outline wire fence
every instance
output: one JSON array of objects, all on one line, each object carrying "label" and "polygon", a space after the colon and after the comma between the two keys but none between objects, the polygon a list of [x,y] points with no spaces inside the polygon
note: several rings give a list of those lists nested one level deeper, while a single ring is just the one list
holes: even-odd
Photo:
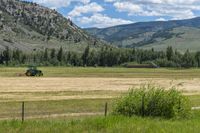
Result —
[{"label": "wire fence", "polygon": [[109,105],[107,101],[101,100],[95,104],[96,101],[89,100],[91,101],[87,103],[87,100],[83,102],[77,101],[79,102],[75,102],[69,103],[69,101],[59,102],[61,101],[51,101],[23,102],[6,102],[0,103],[0,120],[11,120],[15,119],[16,120],[20,120],[23,122],[27,119],[34,119],[51,118],[68,117],[72,117],[95,116],[99,116],[99,115],[103,116],[107,116],[110,110]]}]

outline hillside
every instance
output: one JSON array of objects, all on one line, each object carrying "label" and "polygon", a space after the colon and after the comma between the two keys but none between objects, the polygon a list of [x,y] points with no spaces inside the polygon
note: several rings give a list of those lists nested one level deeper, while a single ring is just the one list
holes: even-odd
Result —
[{"label": "hillside", "polygon": [[181,51],[186,51],[184,50],[189,49],[192,51],[200,50],[200,45],[198,44],[200,41],[200,18],[196,18],[185,20],[163,21],[147,22],[143,22],[125,25],[121,25],[102,29],[94,28],[84,29],[90,34],[99,38],[107,41],[115,45],[122,47],[131,47],[150,48],[154,48],[157,50],[162,50],[169,46],[172,46],[177,49]]},{"label": "hillside", "polygon": [[0,0],[0,49],[4,49],[7,46],[13,49],[19,49],[24,51],[39,50],[46,48],[60,48],[61,46],[65,49],[76,50],[80,50],[88,44],[97,46],[102,43],[90,36],[84,31],[78,27],[70,20],[64,17],[56,11],[47,8],[34,3],[29,2],[25,2],[17,0]]}]

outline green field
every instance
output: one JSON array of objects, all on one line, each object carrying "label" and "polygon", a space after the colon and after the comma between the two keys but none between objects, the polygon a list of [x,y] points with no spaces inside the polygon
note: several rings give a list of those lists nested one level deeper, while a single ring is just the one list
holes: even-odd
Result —
[{"label": "green field", "polygon": [[[25,113],[25,122],[22,124],[20,120],[21,111],[20,113],[21,102],[0,103],[0,113],[2,119],[2,115],[9,117],[19,117],[18,120],[8,120],[0,121],[0,130],[2,133],[6,132],[13,133],[55,133],[53,132],[68,133],[90,132],[107,133],[114,133],[118,132],[120,133],[125,132],[130,133],[134,132],[139,133],[143,132],[146,133],[161,133],[159,132],[168,133],[198,133],[200,129],[200,111],[197,110],[192,112],[192,116],[188,119],[174,120],[169,120],[161,118],[150,118],[132,117],[112,116],[111,114],[112,106],[116,100],[108,99],[89,99],[85,100],[75,100],[55,101],[33,102],[26,102],[25,105],[26,115]],[[39,115],[43,116],[44,115],[57,113],[62,114],[66,112],[71,113],[82,113],[87,112],[101,112],[100,116],[72,116],[58,116],[54,118],[50,117],[42,118],[33,117]],[[200,96],[189,96],[193,106],[200,106]],[[109,102],[109,116],[105,118],[103,115],[105,102]],[[34,118],[26,119],[26,117],[30,117],[30,116]]]},{"label": "green field", "polygon": [[[83,114],[87,113],[97,113],[97,115],[104,115],[104,109],[106,101],[108,104],[108,112],[111,113],[112,111],[113,106],[115,102],[115,99],[110,99],[102,98],[104,99],[99,99],[95,98],[97,99],[78,99],[60,100],[52,101],[54,100],[42,101],[29,101],[25,102],[25,119],[35,119],[39,118],[43,119],[45,118],[50,119],[51,117],[55,118],[63,118],[61,117],[67,118],[71,118],[73,115],[70,114],[74,114],[76,115],[80,118],[87,116]],[[11,102],[0,102],[0,119],[4,120],[5,119],[16,119],[20,120],[21,118],[21,107],[22,103],[13,101]],[[192,96],[188,96],[191,102],[193,108],[194,107],[200,107],[200,97],[199,95],[196,95]],[[52,116],[57,115],[56,117]]]},{"label": "green field", "polygon": [[58,133],[56,132],[63,133],[96,133],[94,132],[101,133],[155,133],[199,133],[200,127],[200,112],[194,112],[195,116],[195,118],[193,115],[193,118],[186,120],[170,120],[155,118],[149,118],[133,117],[131,118],[118,116],[101,117],[89,118],[69,120],[70,119],[60,120],[59,119],[53,120],[29,120],[22,124],[20,121],[4,121],[0,122],[0,128],[1,132],[18,133]]},{"label": "green field", "polygon": [[[79,67],[39,67],[38,69],[42,70],[44,74],[45,77],[114,77],[133,78],[200,78],[200,69],[178,69],[168,68],[152,69],[140,68],[142,69],[132,68],[99,68],[90,67],[92,68],[85,67],[87,68]],[[0,77],[17,77],[19,73],[20,74],[26,73],[25,72],[27,68],[23,67],[0,67]]]},{"label": "green field", "polygon": [[[111,113],[116,97],[123,95],[127,91],[115,90],[104,90],[98,89],[98,83],[102,87],[106,86],[105,80],[106,81],[113,78],[114,80],[109,80],[107,87],[114,85],[118,87],[121,84],[131,84],[127,80],[133,79],[135,81],[145,80],[145,78],[152,78],[153,80],[162,79],[160,82],[172,80],[174,82],[178,80],[183,81],[179,86],[189,85],[193,88],[193,83],[198,82],[200,77],[200,69],[169,69],[165,68],[157,69],[140,69],[118,68],[104,68],[62,67],[39,67],[38,69],[42,70],[44,74],[44,78],[27,78],[25,77],[21,78],[22,74],[26,71],[26,67],[0,67],[0,79],[6,83],[0,83],[0,132],[7,132],[11,133],[15,132],[24,133],[36,133],[72,132],[76,133],[83,132],[97,132],[101,133],[130,132],[158,133],[162,132],[167,133],[177,133],[199,132],[200,126],[200,111],[196,110],[192,112],[192,117],[184,120],[168,120],[160,118],[148,118],[134,117],[130,118],[118,116],[112,116]],[[37,87],[46,87],[41,82],[46,83],[50,79],[65,82],[70,82],[72,81],[67,79],[76,79],[75,82],[63,84],[60,85],[64,90],[57,90],[60,86],[56,86],[51,90],[37,90]],[[95,79],[94,81],[103,80],[100,82],[95,82],[97,89],[93,90],[87,89],[87,84],[83,90],[71,90],[65,89],[65,85],[70,85],[75,89],[77,87],[82,88],[85,81],[82,84],[76,83],[78,77],[79,81],[87,78],[90,86],[90,80]],[[192,95],[188,91],[188,96],[191,101],[192,107],[200,107],[200,95],[194,91]],[[25,101],[25,123],[21,124],[21,107],[22,101]],[[109,115],[106,119],[104,116],[104,108],[106,101],[108,104],[108,109]],[[32,79],[35,82],[28,86],[23,86],[24,81],[31,83]],[[21,86],[23,88],[17,88],[17,86]]]}]

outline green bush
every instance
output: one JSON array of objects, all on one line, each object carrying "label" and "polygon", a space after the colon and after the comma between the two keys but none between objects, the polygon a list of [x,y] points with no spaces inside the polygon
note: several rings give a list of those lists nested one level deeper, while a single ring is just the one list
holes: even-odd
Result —
[{"label": "green bush", "polygon": [[154,117],[175,118],[186,118],[190,116],[191,108],[189,99],[185,96],[179,91],[174,88],[170,89],[165,89],[163,88],[150,85],[146,85],[139,88],[133,89],[130,90],[127,95],[124,96],[117,101],[113,111],[113,113],[119,115],[132,116],[136,115],[137,116],[146,116]]}]

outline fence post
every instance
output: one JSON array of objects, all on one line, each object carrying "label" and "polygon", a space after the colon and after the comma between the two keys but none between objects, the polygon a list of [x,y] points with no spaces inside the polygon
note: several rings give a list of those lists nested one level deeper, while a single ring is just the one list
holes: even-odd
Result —
[{"label": "fence post", "polygon": [[105,118],[107,116],[108,104],[106,101],[105,106]]},{"label": "fence post", "polygon": [[22,103],[22,124],[24,121],[25,107],[24,109],[25,105],[23,101]]}]

